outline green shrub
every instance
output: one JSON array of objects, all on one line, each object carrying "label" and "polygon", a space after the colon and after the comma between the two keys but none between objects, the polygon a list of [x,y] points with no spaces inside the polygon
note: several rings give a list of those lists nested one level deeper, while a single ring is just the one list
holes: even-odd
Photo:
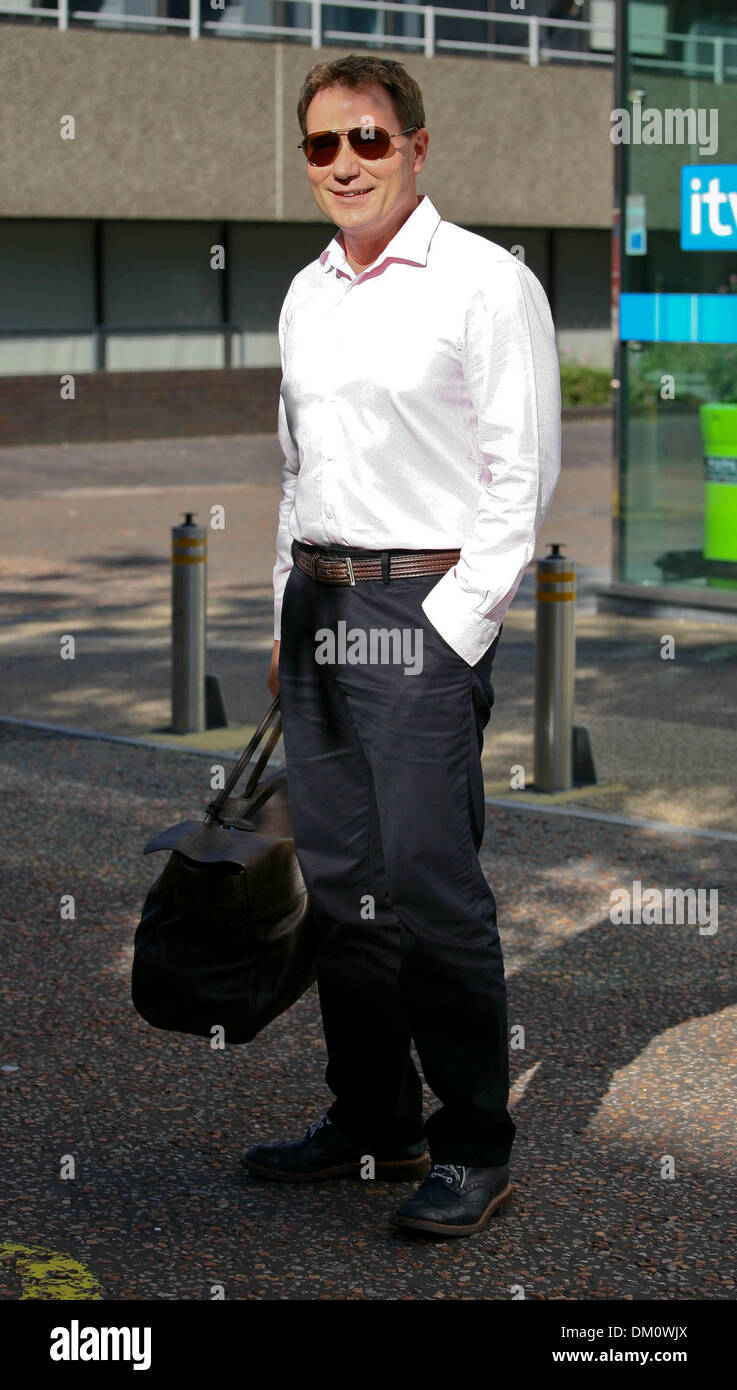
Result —
[{"label": "green shrub", "polygon": [[654,408],[663,403],[660,394],[662,376],[669,375],[675,378],[676,401],[696,406],[704,401],[737,402],[737,345],[731,344],[660,343],[644,343],[640,346],[628,345],[628,393],[630,406]]},{"label": "green shrub", "polygon": [[561,369],[562,407],[598,405],[611,405],[611,370],[594,368],[573,363],[569,364],[563,363]]}]

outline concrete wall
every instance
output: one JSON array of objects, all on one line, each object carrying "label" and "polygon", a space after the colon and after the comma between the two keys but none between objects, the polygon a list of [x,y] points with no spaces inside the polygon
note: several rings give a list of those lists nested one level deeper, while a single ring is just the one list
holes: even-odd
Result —
[{"label": "concrete wall", "polygon": [[[313,50],[304,45],[135,33],[70,30],[3,24],[0,47],[0,217],[325,222],[309,192],[295,109],[302,81],[313,61],[351,51],[339,48]],[[547,65],[532,69],[525,62],[446,56],[427,59],[401,51],[396,53],[423,87],[430,140],[429,158],[418,183],[448,219],[462,224],[610,228],[614,150],[609,137],[613,75],[610,67]],[[60,119],[68,114],[75,117],[76,139],[60,139]]]},{"label": "concrete wall", "polygon": [[[336,229],[317,209],[310,193],[295,110],[302,81],[311,64],[352,50],[250,41],[45,27],[2,23],[0,41],[0,442],[274,430],[279,376],[276,324],[281,299],[291,276],[326,245]],[[609,138],[613,70],[450,56],[427,59],[400,50],[387,52],[405,62],[424,90],[430,154],[418,184],[446,218],[508,245],[519,242],[554,302],[560,353],[609,366],[608,269],[614,150]],[[240,325],[231,342],[231,369],[223,368],[223,337],[203,330],[223,317],[205,253],[224,222],[229,224],[230,320]],[[99,291],[104,322],[158,330],[110,336],[106,372],[95,373],[93,328]],[[74,406],[61,400],[59,376],[66,371],[78,376]],[[60,121],[74,116],[75,140],[60,139]],[[97,221],[101,250],[98,287],[92,245]],[[188,335],[173,338],[166,327],[186,323]],[[12,329],[33,330],[33,336],[14,337]]]}]

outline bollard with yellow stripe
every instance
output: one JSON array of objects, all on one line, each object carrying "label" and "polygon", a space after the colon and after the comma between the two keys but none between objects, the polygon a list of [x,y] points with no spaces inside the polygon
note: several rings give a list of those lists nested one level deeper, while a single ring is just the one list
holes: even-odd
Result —
[{"label": "bollard with yellow stripe", "polygon": [[207,560],[207,539],[206,532],[202,538],[191,538],[187,535],[180,534],[184,528],[172,528],[172,565],[205,565]]},{"label": "bollard with yellow stripe", "polygon": [[553,793],[570,789],[573,785],[573,721],[575,670],[575,610],[576,582],[575,563],[561,554],[561,543],[550,543],[550,555],[539,560],[536,569],[535,692],[534,786],[536,790]]},{"label": "bollard with yellow stripe", "polygon": [[186,512],[184,524],[172,527],[172,652],[171,677],[172,731],[179,734],[205,731],[206,726],[206,585],[207,563],[207,529],[194,523],[194,513]]},{"label": "bollard with yellow stripe", "polygon": [[[549,576],[538,568],[536,598],[540,602],[558,602],[575,601],[575,571],[569,570],[559,572]],[[562,587],[570,584],[572,587]]]}]

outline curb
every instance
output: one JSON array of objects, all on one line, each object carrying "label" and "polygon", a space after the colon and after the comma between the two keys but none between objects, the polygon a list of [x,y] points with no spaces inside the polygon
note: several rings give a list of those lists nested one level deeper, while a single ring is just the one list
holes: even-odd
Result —
[{"label": "curb", "polygon": [[[497,796],[485,795],[485,804],[503,809],[576,818],[617,825],[627,828],[639,828],[663,835],[677,835],[733,843],[737,842],[737,833],[685,826],[591,810],[586,808],[546,804],[543,800],[532,802],[524,801],[514,796]],[[78,729],[9,716],[0,715],[0,724],[49,732],[57,735],[137,746],[198,756],[221,757],[231,751],[224,749],[202,749],[131,736],[117,735]],[[274,759],[273,753],[266,766],[277,768],[284,766],[284,759]],[[257,726],[240,726],[252,733]]]}]

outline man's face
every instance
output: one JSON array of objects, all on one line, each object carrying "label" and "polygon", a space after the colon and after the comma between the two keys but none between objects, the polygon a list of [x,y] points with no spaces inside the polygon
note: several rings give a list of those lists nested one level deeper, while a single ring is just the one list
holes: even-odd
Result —
[{"label": "man's face", "polygon": [[[429,137],[425,128],[407,135],[399,135],[392,140],[393,152],[378,160],[361,159],[344,137],[341,141],[341,149],[334,163],[324,168],[307,165],[311,189],[317,205],[333,223],[346,230],[355,240],[372,242],[386,233],[391,235],[417,205],[416,176],[424,163]],[[319,91],[310,103],[306,115],[307,134],[328,130],[344,131],[371,121],[392,134],[403,128],[390,97],[383,87],[372,85],[357,91],[338,86]],[[346,196],[361,190],[361,197]]]}]

